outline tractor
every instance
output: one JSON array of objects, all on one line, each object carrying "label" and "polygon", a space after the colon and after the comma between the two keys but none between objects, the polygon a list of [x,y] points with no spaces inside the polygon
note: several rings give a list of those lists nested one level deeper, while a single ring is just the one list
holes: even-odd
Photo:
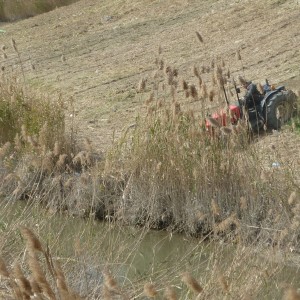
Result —
[{"label": "tractor", "polygon": [[[234,85],[238,102],[230,105],[224,88],[225,97],[230,114],[230,118],[231,124],[235,125],[241,118],[246,118],[250,130],[254,133],[258,133],[263,130],[279,130],[281,126],[293,117],[297,111],[297,95],[292,91],[287,89],[283,86],[276,87],[268,83],[268,79],[263,87],[263,98],[259,105],[250,109],[244,109],[243,98],[239,98],[240,89]],[[221,112],[214,113],[209,117],[217,121],[220,126],[227,126],[228,121],[226,110],[219,111]],[[207,130],[211,130],[212,124],[208,119],[206,125]]]}]

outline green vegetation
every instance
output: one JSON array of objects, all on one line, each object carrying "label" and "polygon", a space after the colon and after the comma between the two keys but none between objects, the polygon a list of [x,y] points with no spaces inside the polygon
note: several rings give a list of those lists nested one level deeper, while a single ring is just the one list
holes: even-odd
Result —
[{"label": "green vegetation", "polygon": [[20,0],[0,0],[0,21],[12,21],[16,20],[30,17],[34,16],[38,14],[44,13],[54,9],[57,7],[67,5],[75,2],[79,0]]}]

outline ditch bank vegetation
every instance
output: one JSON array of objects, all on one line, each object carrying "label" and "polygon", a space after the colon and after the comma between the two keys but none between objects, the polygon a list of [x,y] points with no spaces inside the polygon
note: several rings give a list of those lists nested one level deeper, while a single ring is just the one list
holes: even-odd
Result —
[{"label": "ditch bank vegetation", "polygon": [[[92,142],[86,138],[83,145],[76,144],[76,125],[71,121],[66,131],[64,116],[67,110],[72,115],[73,100],[64,101],[59,94],[55,100],[41,94],[35,95],[23,79],[17,79],[10,70],[2,69],[0,110],[1,116],[1,198],[5,201],[37,201],[49,209],[83,217],[93,216],[100,220],[113,220],[129,225],[137,225],[186,233],[193,236],[217,236],[246,241],[261,239],[274,245],[289,245],[293,248],[298,242],[299,211],[298,180],[292,165],[287,165],[281,168],[272,168],[271,154],[276,152],[276,145],[263,156],[257,149],[254,141],[249,141],[246,122],[242,121],[236,126],[221,126],[208,117],[212,106],[224,107],[224,87],[229,95],[233,88],[230,71],[223,60],[212,61],[209,68],[199,69],[195,66],[193,70],[194,83],[189,83],[179,77],[179,71],[166,63],[159,52],[153,77],[147,80],[142,78],[137,87],[137,93],[145,104],[140,110],[135,123],[128,127],[105,154],[94,151]],[[214,127],[214,133],[208,133],[204,125],[208,121]],[[13,48],[18,53],[16,42],[12,40]],[[197,105],[198,109],[191,109],[191,103]],[[239,52],[236,59],[242,59]],[[202,77],[212,79],[204,81]],[[197,33],[201,43],[201,35]]]}]

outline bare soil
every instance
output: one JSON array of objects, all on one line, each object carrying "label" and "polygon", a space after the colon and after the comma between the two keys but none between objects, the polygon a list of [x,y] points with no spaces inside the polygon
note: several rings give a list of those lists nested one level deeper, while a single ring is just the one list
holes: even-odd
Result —
[{"label": "bare soil", "polygon": [[[160,44],[163,50],[162,55],[167,62],[179,69],[180,77],[190,81],[194,80],[191,70],[193,66],[209,65],[212,59],[223,58],[234,77],[241,75],[256,82],[263,82],[266,77],[272,83],[283,84],[292,89],[300,91],[300,6],[297,0],[216,0],[198,1],[194,0],[134,1],[105,0],[101,1],[82,0],[69,6],[58,8],[51,12],[14,23],[1,23],[0,28],[7,32],[0,33],[1,43],[9,47],[6,51],[8,58],[0,63],[9,68],[19,69],[18,58],[11,45],[11,38],[15,39],[19,48],[27,80],[31,85],[47,92],[60,92],[75,99],[76,118],[79,128],[79,137],[89,137],[98,149],[105,150],[112,140],[114,132],[118,135],[122,129],[130,124],[144,103],[145,98],[136,92],[137,82],[144,77],[151,77],[156,67],[154,63]],[[290,133],[279,135],[287,141],[295,141],[295,135]],[[275,139],[268,136],[262,139],[264,145],[271,145]],[[200,32],[204,40],[203,45],[197,40],[196,31]],[[237,49],[241,50],[242,61],[238,61],[235,56]],[[291,146],[299,157],[299,152],[292,142]],[[35,65],[35,70],[31,69],[31,64]]]}]

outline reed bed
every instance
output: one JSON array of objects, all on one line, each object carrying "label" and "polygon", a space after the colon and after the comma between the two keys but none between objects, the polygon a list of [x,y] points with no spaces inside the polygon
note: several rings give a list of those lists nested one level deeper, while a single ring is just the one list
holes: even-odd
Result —
[{"label": "reed bed", "polygon": [[[170,65],[162,58],[160,49],[153,76],[141,79],[137,87],[137,98],[143,103],[135,121],[105,154],[95,152],[91,141],[87,138],[82,144],[77,143],[74,127],[65,128],[65,102],[62,98],[52,99],[33,95],[21,67],[18,78],[3,68],[0,85],[1,128],[0,169],[0,181],[1,215],[5,216],[13,203],[30,205],[14,220],[1,222],[3,237],[1,248],[1,291],[5,299],[131,299],[136,298],[195,299],[260,299],[266,296],[272,299],[297,299],[299,293],[293,287],[298,285],[293,274],[289,277],[286,271],[285,259],[277,257],[272,251],[297,253],[299,241],[299,189],[292,165],[279,169],[270,168],[271,157],[261,157],[255,146],[255,136],[249,135],[247,123],[242,121],[232,126],[227,117],[225,125],[215,121],[209,114],[217,107],[228,113],[225,97],[233,90],[230,71],[222,59],[214,60],[208,65],[194,65],[189,80],[180,77],[180,70]],[[170,267],[155,271],[153,267],[132,281],[127,272],[118,271],[117,264],[132,265],[135,257],[140,255],[139,246],[149,229],[166,229],[171,235],[177,232],[199,238],[199,244],[182,256]],[[97,234],[84,228],[78,231],[78,235],[88,234],[90,248],[77,243],[76,251],[66,254],[65,260],[61,260],[59,253],[65,251],[75,240],[58,240],[68,221],[57,232],[49,229],[49,217],[43,221],[32,214],[37,203],[43,212],[40,217],[53,214],[63,217],[84,217],[87,222],[106,220],[111,229],[118,230],[117,238],[109,230],[99,237],[101,241],[108,240],[108,246],[96,239]],[[141,231],[132,241],[119,243],[126,225],[138,225]],[[86,268],[97,263],[101,253],[100,280],[89,280]],[[212,252],[206,255],[202,249],[212,245]],[[13,47],[22,61],[16,42],[12,41]],[[37,228],[46,244],[31,228]],[[23,250],[19,232],[27,245]],[[199,42],[205,42],[198,31]],[[229,257],[225,256],[226,251],[234,254]]]}]

